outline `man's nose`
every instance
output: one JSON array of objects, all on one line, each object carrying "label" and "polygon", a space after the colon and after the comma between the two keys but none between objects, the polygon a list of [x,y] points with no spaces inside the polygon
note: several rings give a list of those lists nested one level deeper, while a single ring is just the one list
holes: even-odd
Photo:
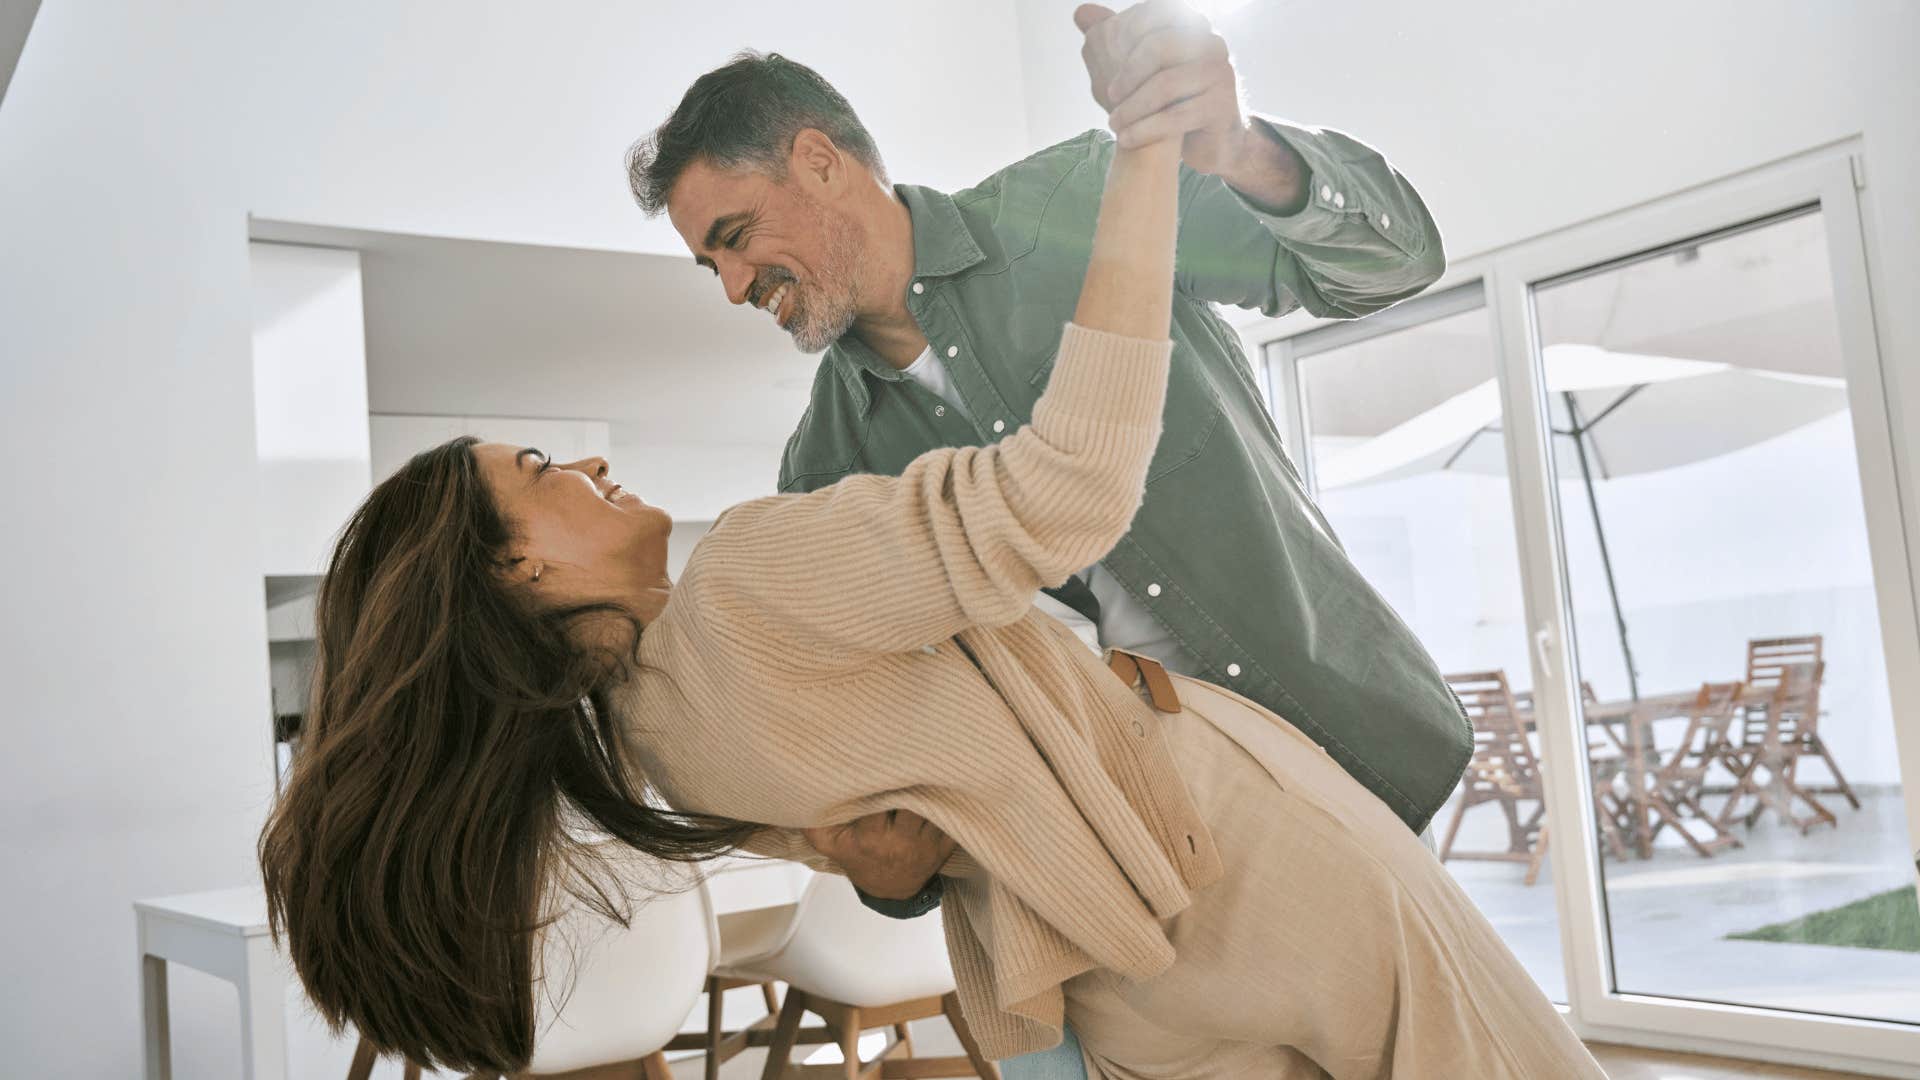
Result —
[{"label": "man's nose", "polygon": [[750,302],[750,292],[755,276],[751,268],[739,263],[730,263],[720,269],[722,282],[730,302],[734,304],[745,304]]}]

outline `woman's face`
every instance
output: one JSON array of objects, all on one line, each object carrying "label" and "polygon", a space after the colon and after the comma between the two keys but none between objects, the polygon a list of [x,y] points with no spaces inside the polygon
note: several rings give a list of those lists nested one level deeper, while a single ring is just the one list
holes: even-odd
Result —
[{"label": "woman's face", "polygon": [[510,521],[515,537],[510,555],[515,561],[512,576],[517,580],[538,580],[544,591],[571,602],[619,599],[636,588],[655,586],[665,576],[667,540],[673,522],[666,511],[648,504],[610,480],[608,462],[598,457],[563,464],[551,462],[539,449],[484,442],[472,451],[500,512]]}]

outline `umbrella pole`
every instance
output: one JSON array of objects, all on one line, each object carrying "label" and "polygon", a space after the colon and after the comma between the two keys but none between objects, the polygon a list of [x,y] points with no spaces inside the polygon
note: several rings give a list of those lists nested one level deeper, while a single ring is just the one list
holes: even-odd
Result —
[{"label": "umbrella pole", "polygon": [[1618,635],[1628,675],[1631,699],[1637,703],[1640,698],[1634,661],[1628,639],[1628,631],[1617,589],[1609,552],[1597,502],[1594,481],[1585,443],[1590,425],[1583,424],[1580,412],[1572,394],[1568,392],[1563,394],[1568,411],[1579,464],[1594,523],[1599,551],[1615,617]]}]

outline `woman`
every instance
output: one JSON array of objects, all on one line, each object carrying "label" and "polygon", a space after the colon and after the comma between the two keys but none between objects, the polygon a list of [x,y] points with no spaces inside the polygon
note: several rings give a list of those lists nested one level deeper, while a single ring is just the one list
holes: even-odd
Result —
[{"label": "woman", "polygon": [[995,1058],[1052,1046],[1071,1023],[1094,1076],[1569,1077],[1601,1074],[1484,920],[1395,817],[1285,721],[1228,692],[1120,659],[1123,679],[1032,605],[1034,592],[1101,558],[1128,528],[1156,441],[1167,376],[1177,144],[1116,153],[1081,300],[1031,424],[992,447],[932,450],[896,477],[856,476],[809,495],[758,499],[722,516],[673,585],[665,575],[668,516],[610,482],[603,460],[554,465],[536,450],[459,440],[420,456],[375,491],[344,532],[319,600],[320,660],[306,743],[260,847],[273,913],[314,1002],[381,1048],[455,1066],[509,1068],[525,1062],[533,1044],[533,940],[552,888],[593,888],[572,837],[589,828],[666,859],[695,860],[733,849],[811,860],[802,830],[902,808],[932,821],[961,846],[943,870],[947,936],[965,1013]]}]

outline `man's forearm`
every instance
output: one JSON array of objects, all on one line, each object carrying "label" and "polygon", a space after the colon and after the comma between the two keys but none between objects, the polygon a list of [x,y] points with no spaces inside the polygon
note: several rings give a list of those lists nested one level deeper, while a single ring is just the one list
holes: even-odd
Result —
[{"label": "man's forearm", "polygon": [[1265,124],[1256,120],[1249,123],[1240,151],[1229,166],[1218,174],[1220,179],[1246,199],[1268,213],[1278,216],[1289,216],[1303,209],[1311,197],[1309,166],[1299,153],[1273,133]]}]

